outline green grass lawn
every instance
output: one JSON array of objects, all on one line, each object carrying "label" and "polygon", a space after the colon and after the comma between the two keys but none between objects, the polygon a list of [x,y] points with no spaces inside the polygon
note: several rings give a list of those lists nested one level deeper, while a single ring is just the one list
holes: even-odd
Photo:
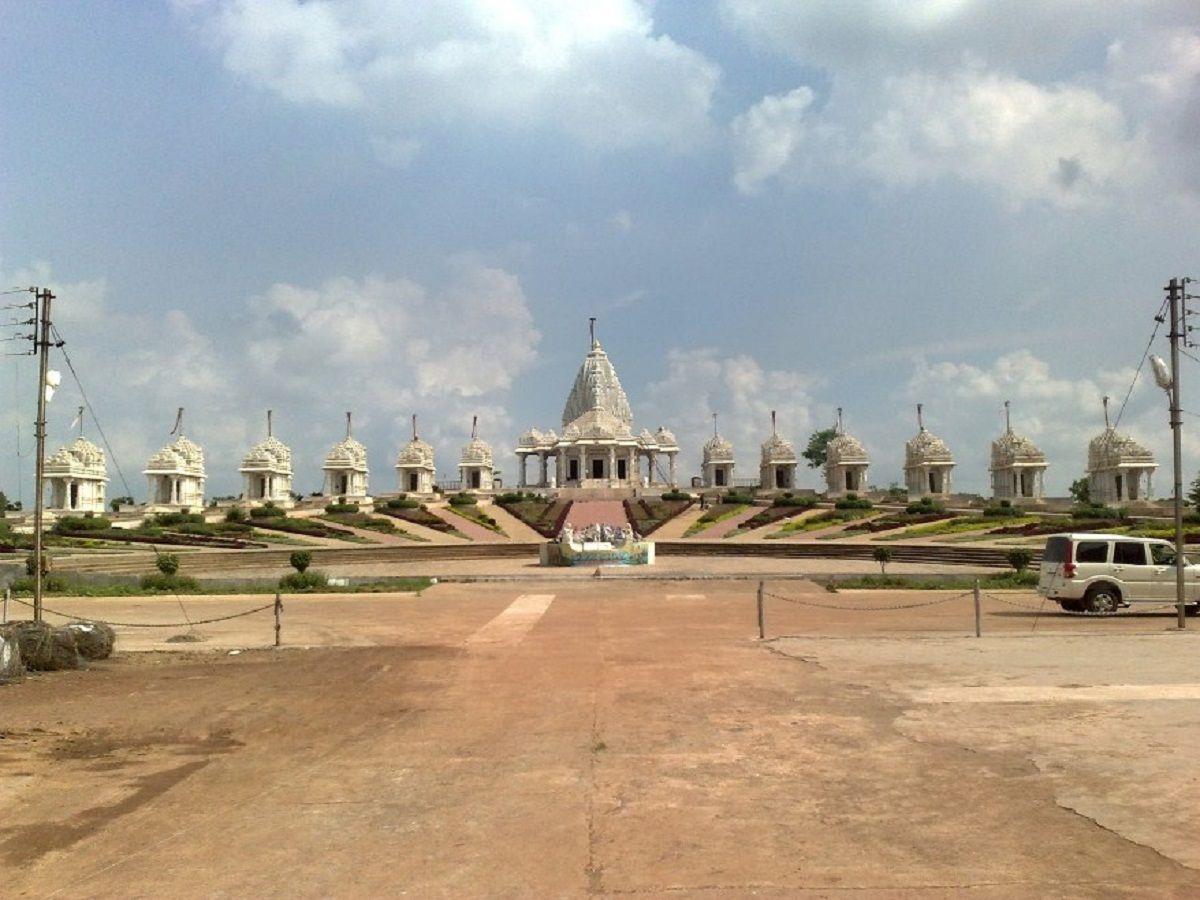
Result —
[{"label": "green grass lawn", "polygon": [[454,514],[503,536],[507,536],[497,521],[476,505],[458,505],[448,504],[445,508]]},{"label": "green grass lawn", "polygon": [[1022,517],[989,519],[976,516],[965,516],[904,529],[898,533],[892,533],[876,539],[880,541],[891,541],[940,535],[951,535],[984,530],[991,530],[998,527],[1013,525],[1017,526],[1039,522],[1039,518],[1034,516]]},{"label": "green grass lawn", "polygon": [[[877,514],[877,510],[829,510],[808,518],[789,521],[778,531],[766,536],[766,539],[780,539],[793,534],[817,531],[869,517]],[[839,532],[836,537],[844,536],[844,532]]]},{"label": "green grass lawn", "polygon": [[712,525],[737,515],[748,508],[748,504],[726,504],[722,503],[714,506],[708,510],[687,529],[683,536],[688,537],[701,533]]},{"label": "green grass lawn", "polygon": [[869,575],[826,582],[826,588],[830,590],[867,590],[880,589],[897,590],[972,590],[977,577],[982,589],[1027,589],[1037,585],[1039,575],[1036,571],[1028,569],[1024,572],[1008,571],[978,576],[961,576],[939,579],[922,576],[888,575]]}]

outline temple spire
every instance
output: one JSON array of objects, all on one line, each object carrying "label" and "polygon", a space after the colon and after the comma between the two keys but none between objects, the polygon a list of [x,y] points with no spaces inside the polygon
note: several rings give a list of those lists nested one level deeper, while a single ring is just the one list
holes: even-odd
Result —
[{"label": "temple spire", "polygon": [[349,440],[352,436],[352,411],[346,411],[346,439]]},{"label": "temple spire", "polygon": [[712,413],[713,425],[713,431],[714,437],[720,436],[719,435],[717,423],[718,414],[715,412]]},{"label": "temple spire", "polygon": [[178,407],[175,423],[170,433],[172,435],[178,434],[183,435],[184,407]]},{"label": "temple spire", "polygon": [[772,409],[771,414],[772,432],[773,436],[777,436],[777,428],[776,411]]},{"label": "temple spire", "polygon": [[412,416],[412,439],[414,442],[418,440],[417,414],[413,413]]},{"label": "temple spire", "polygon": [[924,431],[925,429],[923,421],[923,404],[918,403],[916,407],[917,411],[917,418],[919,431]]},{"label": "temple spire", "polygon": [[1106,394],[1103,398],[1103,402],[1105,425],[1106,430],[1110,429],[1111,427],[1109,419],[1109,404],[1110,398]]},{"label": "temple spire", "polygon": [[837,419],[836,430],[839,435],[844,433],[843,418],[843,409],[839,406],[837,409]]},{"label": "temple spire", "polygon": [[271,409],[267,409],[267,434],[268,438],[273,437],[273,413]]},{"label": "temple spire", "polygon": [[598,349],[599,345],[596,335],[596,328],[595,328],[597,319],[594,316],[589,318],[590,346],[592,350]]},{"label": "temple spire", "polygon": [[84,415],[85,407],[83,406],[78,407],[77,418],[79,429],[79,437],[83,438],[84,432]]},{"label": "temple spire", "polygon": [[1012,434],[1010,406],[1010,401],[1006,400],[1004,403],[1006,430],[1006,434]]},{"label": "temple spire", "polygon": [[472,423],[471,440],[473,441],[477,439],[477,425],[478,417],[476,414],[473,418]]}]

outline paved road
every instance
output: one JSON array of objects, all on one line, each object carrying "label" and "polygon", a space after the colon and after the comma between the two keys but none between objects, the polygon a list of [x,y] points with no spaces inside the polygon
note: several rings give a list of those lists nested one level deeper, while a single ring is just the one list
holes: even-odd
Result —
[{"label": "paved road", "polygon": [[[935,739],[911,732],[902,719],[919,701],[865,678],[879,654],[813,664],[802,650],[754,641],[752,601],[741,584],[538,584],[534,586],[440,586],[420,597],[311,600],[289,606],[292,622],[328,644],[362,637],[377,646],[245,653],[130,654],[86,672],[42,676],[3,690],[5,739],[0,742],[0,864],[12,896],[578,896],[614,894],[708,896],[870,895],[904,890],[919,896],[1188,896],[1200,891],[1199,874],[1157,851],[1154,831],[1135,842],[1062,806],[1054,779],[1040,774],[1021,745],[976,751],[943,730]],[[901,622],[935,631],[962,624],[937,607],[879,614],[857,629],[894,646]],[[837,632],[850,613],[780,602],[771,619],[783,633]],[[1116,629],[1146,632],[1156,655],[1193,652],[1190,636],[1170,644],[1161,618],[1118,619]],[[1177,720],[1142,735],[1157,743],[1190,741],[1196,720]],[[1031,665],[1053,660],[1057,636],[1040,632]],[[1025,634],[1029,622],[989,614],[989,629]],[[1131,787],[1110,767],[1092,790]],[[1005,653],[993,656],[987,677],[1003,680]],[[794,586],[794,597],[852,600]],[[1070,620],[1061,625],[1086,634],[1093,623]]]}]

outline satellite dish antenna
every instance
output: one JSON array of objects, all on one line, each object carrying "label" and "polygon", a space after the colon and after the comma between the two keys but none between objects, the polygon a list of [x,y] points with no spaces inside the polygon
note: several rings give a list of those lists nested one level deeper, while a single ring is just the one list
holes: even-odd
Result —
[{"label": "satellite dish antenna", "polygon": [[1161,389],[1168,391],[1172,389],[1173,385],[1173,379],[1166,363],[1160,356],[1152,355],[1150,360],[1156,382]]}]

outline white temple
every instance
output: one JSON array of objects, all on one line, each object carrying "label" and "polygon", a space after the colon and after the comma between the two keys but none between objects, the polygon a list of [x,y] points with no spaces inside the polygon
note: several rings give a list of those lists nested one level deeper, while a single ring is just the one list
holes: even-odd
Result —
[{"label": "white temple", "polygon": [[717,413],[713,414],[714,436],[702,446],[702,479],[704,487],[732,487],[735,462],[733,445],[722,436],[717,429]]},{"label": "white temple", "polygon": [[864,445],[854,437],[844,432],[843,411],[839,406],[837,413],[836,435],[827,443],[825,464],[824,468],[828,497],[840,497],[850,493],[856,493],[865,490],[867,483],[867,473],[870,462]]},{"label": "white temple", "polygon": [[907,490],[912,496],[946,496],[952,494],[952,471],[956,463],[945,441],[925,429],[923,421],[923,404],[917,404],[918,433],[905,444],[905,475]]},{"label": "white temple", "polygon": [[348,502],[368,501],[368,481],[369,473],[366,448],[352,436],[352,413],[346,412],[346,437],[332,447],[326,456],[322,469],[324,474],[324,496],[342,499]]},{"label": "white temple", "polygon": [[417,415],[412,415],[412,439],[399,451],[395,465],[400,491],[415,494],[432,494],[434,489],[435,473],[434,448],[419,438],[417,427]]},{"label": "white temple", "polygon": [[[591,318],[591,347],[577,374],[563,411],[561,437],[552,430],[544,432],[534,428],[522,435],[516,449],[519,465],[518,486],[528,486],[527,461],[531,456],[538,460],[537,487],[551,487],[550,463],[553,459],[553,482],[556,487],[614,488],[676,483],[676,460],[679,450],[674,434],[661,425],[654,434],[645,429],[634,435],[631,409],[614,367],[595,336],[595,321]],[[666,457],[666,471],[660,464],[660,457]],[[648,474],[641,475],[643,463]]]},{"label": "white temple", "polygon": [[46,459],[44,466],[44,479],[50,486],[50,498],[46,508],[54,511],[71,512],[104,512],[106,487],[109,480],[107,475],[105,454],[100,448],[82,436],[82,419],[83,411],[81,407],[79,414],[81,433],[68,445],[62,447]]},{"label": "white temple", "polygon": [[272,410],[267,410],[267,438],[252,447],[243,458],[239,471],[243,477],[243,498],[250,506],[269,503],[289,509],[293,504],[292,489],[293,473],[291,449],[273,436]]},{"label": "white temple", "polygon": [[761,445],[760,476],[760,488],[764,490],[790,490],[795,487],[795,476],[797,464],[797,457],[794,445],[789,441],[779,436],[777,431],[776,412],[771,410],[771,436]]},{"label": "white temple", "polygon": [[1093,502],[1107,504],[1152,499],[1152,475],[1157,466],[1153,453],[1129,437],[1118,432],[1109,424],[1108,409],[1109,397],[1103,397],[1105,424],[1105,430],[1089,443],[1087,473],[1090,497]]},{"label": "white temple", "polygon": [[459,471],[462,491],[481,492],[492,491],[494,484],[494,462],[492,446],[478,436],[477,424],[479,416],[473,416],[471,438],[468,444],[463,447],[460,456]]},{"label": "white temple", "polygon": [[1027,438],[1014,433],[1011,423],[1009,400],[1004,402],[1006,431],[991,444],[991,463],[990,467],[993,495],[996,499],[1040,501],[1044,496],[1044,474],[1048,466],[1045,454]]},{"label": "white temple", "polygon": [[171,433],[179,432],[179,437],[153,455],[143,473],[148,478],[149,492],[149,505],[175,509],[190,508],[203,509],[206,477],[203,449],[182,434],[183,412],[181,407],[177,414],[176,427]]}]

